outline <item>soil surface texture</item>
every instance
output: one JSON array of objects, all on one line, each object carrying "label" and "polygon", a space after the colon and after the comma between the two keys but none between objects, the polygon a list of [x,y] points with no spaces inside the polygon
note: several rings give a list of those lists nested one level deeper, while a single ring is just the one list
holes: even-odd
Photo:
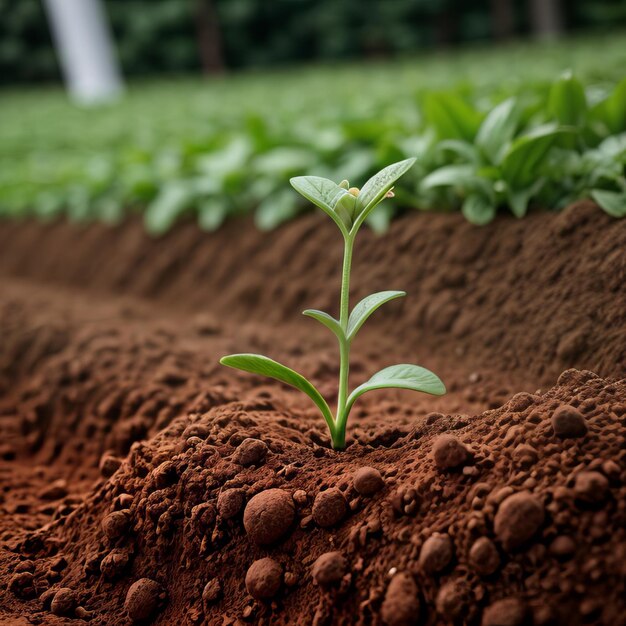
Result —
[{"label": "soil surface texture", "polygon": [[135,221],[114,227],[62,223],[0,222],[0,624],[195,625],[274,624],[424,626],[626,626],[626,222],[611,219],[590,203],[579,203],[558,214],[534,213],[524,220],[502,217],[483,229],[470,226],[458,215],[415,214],[398,219],[382,238],[365,231],[355,247],[352,302],[376,290],[405,289],[409,295],[378,310],[355,340],[351,368],[352,387],[384,366],[413,361],[439,374],[449,391],[441,398],[392,389],[366,395],[354,406],[346,451],[332,451],[323,420],[307,397],[276,382],[221,367],[218,357],[233,352],[262,352],[308,375],[332,404],[336,399],[338,356],[332,333],[298,313],[309,306],[337,314],[341,252],[340,236],[322,216],[308,215],[267,235],[257,232],[249,221],[231,222],[216,234],[205,234],[186,223],[159,240],[149,239]]}]

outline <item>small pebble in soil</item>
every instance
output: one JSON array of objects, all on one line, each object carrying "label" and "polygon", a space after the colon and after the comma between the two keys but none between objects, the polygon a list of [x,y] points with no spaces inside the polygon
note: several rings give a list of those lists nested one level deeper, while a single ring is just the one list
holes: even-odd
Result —
[{"label": "small pebble in soil", "polygon": [[225,520],[227,519],[231,519],[237,516],[243,508],[245,501],[245,491],[240,488],[234,488],[230,489],[226,489],[219,494],[217,501],[217,507],[220,517]]},{"label": "small pebble in soil", "polygon": [[78,604],[78,597],[75,591],[69,588],[60,588],[54,595],[51,601],[50,609],[52,613],[58,616],[70,616]]},{"label": "small pebble in soil", "polygon": [[111,542],[123,536],[128,531],[130,524],[130,520],[128,514],[124,511],[115,511],[109,514],[102,520],[102,528],[105,535]]},{"label": "small pebble in soil", "polygon": [[588,428],[585,418],[577,409],[569,405],[562,405],[554,412],[551,418],[551,422],[554,433],[557,437],[564,438],[578,438],[583,437],[587,434]]},{"label": "small pebble in soil", "polygon": [[416,514],[422,504],[422,500],[415,488],[408,485],[401,485],[391,496],[390,500],[393,508],[399,515],[412,515]]},{"label": "small pebble in soil", "polygon": [[576,551],[576,543],[572,538],[566,535],[559,535],[552,541],[549,547],[549,552],[554,556],[562,560],[565,560],[571,557]]},{"label": "small pebble in soil", "polygon": [[331,488],[317,494],[312,507],[312,516],[315,522],[320,526],[324,528],[332,527],[342,521],[346,515],[348,510],[347,502],[342,492],[336,488]]},{"label": "small pebble in soil", "polygon": [[106,478],[110,477],[118,470],[122,463],[121,459],[109,453],[104,453],[101,458],[99,464],[99,469],[102,476]]},{"label": "small pebble in soil", "polygon": [[165,598],[165,593],[161,585],[152,579],[146,578],[141,578],[132,584],[128,590],[125,601],[124,606],[130,618],[133,622],[140,623],[148,621],[155,616],[162,602]]},{"label": "small pebble in soil", "polygon": [[420,567],[427,573],[432,574],[437,573],[445,569],[452,559],[454,550],[452,542],[448,534],[434,533],[424,543],[421,549],[419,560]]},{"label": "small pebble in soil", "polygon": [[479,574],[485,576],[493,574],[500,567],[500,559],[498,551],[494,543],[487,537],[479,537],[473,544],[469,553],[469,561],[473,569]]},{"label": "small pebble in soil", "polygon": [[271,558],[266,557],[255,561],[249,568],[246,574],[245,581],[246,588],[249,594],[257,600],[269,600],[275,597],[280,589],[282,582],[282,577],[283,571],[281,565]]},{"label": "small pebble in soil", "polygon": [[233,460],[237,463],[245,467],[258,464],[266,457],[268,450],[267,446],[262,440],[251,438],[246,438],[238,446],[233,456]]},{"label": "small pebble in soil", "polygon": [[220,580],[217,578],[213,578],[207,582],[203,590],[202,597],[203,603],[207,605],[211,604],[217,601],[221,595],[222,589]]},{"label": "small pebble in soil", "polygon": [[311,570],[313,578],[318,585],[322,587],[327,588],[339,585],[347,571],[347,563],[345,557],[339,552],[336,551],[323,554],[314,562]]},{"label": "small pebble in soil", "polygon": [[356,491],[360,494],[366,496],[371,496],[383,489],[385,485],[385,482],[379,470],[372,467],[360,467],[355,473],[353,479],[353,484]]},{"label": "small pebble in soil", "polygon": [[513,450],[513,457],[523,469],[528,468],[535,464],[539,457],[538,451],[531,445],[525,443],[521,443]]},{"label": "small pebble in soil", "polygon": [[32,573],[27,571],[16,573],[9,579],[8,589],[16,596],[25,599],[27,599],[35,597],[36,593],[34,585],[34,577]]},{"label": "small pebble in soil", "polygon": [[59,588],[47,588],[39,597],[39,599],[42,604],[42,608],[49,610],[50,608],[51,602]]},{"label": "small pebble in soil", "polygon": [[116,548],[107,554],[102,560],[100,564],[100,570],[104,577],[110,580],[114,580],[122,573],[129,563],[129,553],[125,550]]},{"label": "small pebble in soil", "polygon": [[94,612],[88,610],[82,606],[77,606],[74,612],[74,616],[79,619],[86,621],[90,621],[94,616]]},{"label": "small pebble in soil", "polygon": [[520,548],[536,535],[544,521],[545,514],[542,502],[529,492],[520,492],[509,496],[501,503],[495,516],[494,527],[496,535],[506,550],[510,551]]},{"label": "small pebble in soil", "polygon": [[63,479],[60,479],[53,482],[39,493],[39,497],[44,500],[52,501],[61,499],[68,495],[67,481]]},{"label": "small pebble in soil", "polygon": [[305,505],[307,502],[308,497],[307,496],[307,492],[301,489],[294,491],[292,498],[293,497],[295,503],[301,506]]},{"label": "small pebble in soil", "polygon": [[436,597],[436,606],[437,612],[451,623],[456,623],[462,621],[462,617],[467,613],[468,606],[471,601],[471,593],[464,582],[461,580],[453,580],[442,585]]},{"label": "small pebble in soil", "polygon": [[395,573],[388,586],[381,608],[381,616],[383,623],[389,626],[416,626],[419,621],[420,607],[419,594],[417,586],[412,576],[405,572]]},{"label": "small pebble in soil", "polygon": [[444,470],[455,469],[465,464],[469,458],[468,450],[464,444],[452,435],[443,434],[438,436],[435,440],[432,446],[432,450],[435,463],[439,469]]},{"label": "small pebble in soil", "polygon": [[609,481],[603,474],[593,471],[582,471],[575,476],[574,492],[577,499],[588,504],[600,504],[607,499],[609,492]]},{"label": "small pebble in soil", "polygon": [[527,606],[520,600],[516,598],[507,598],[496,601],[484,610],[481,626],[525,626],[528,622],[529,615]]},{"label": "small pebble in soil", "polygon": [[256,495],[248,502],[244,511],[243,521],[246,532],[251,541],[258,545],[268,545],[277,541],[287,534],[295,519],[295,507],[291,495],[282,489],[269,489]]}]

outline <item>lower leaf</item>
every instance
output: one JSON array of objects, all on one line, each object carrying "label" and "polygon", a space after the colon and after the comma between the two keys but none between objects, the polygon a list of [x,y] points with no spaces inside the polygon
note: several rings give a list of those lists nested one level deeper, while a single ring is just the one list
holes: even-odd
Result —
[{"label": "lower leaf", "polygon": [[398,364],[383,369],[372,376],[369,380],[358,387],[351,393],[347,401],[346,414],[350,412],[353,404],[364,393],[374,390],[388,388],[399,388],[428,393],[434,395],[442,395],[446,393],[445,385],[435,374],[425,368],[410,364]]},{"label": "lower leaf", "polygon": [[335,425],[333,417],[328,405],[317,389],[303,376],[291,369],[265,356],[253,354],[236,354],[223,357],[219,360],[221,364],[230,367],[248,372],[273,378],[296,388],[308,395],[322,413],[332,434],[334,433]]},{"label": "lower leaf", "polygon": [[493,202],[488,198],[479,194],[470,194],[465,200],[462,206],[462,212],[465,218],[471,223],[477,225],[486,225],[494,219],[496,212],[496,208]]},{"label": "lower leaf", "polygon": [[594,200],[605,212],[613,217],[618,218],[626,217],[626,192],[619,192],[597,189],[591,190],[591,195]]}]

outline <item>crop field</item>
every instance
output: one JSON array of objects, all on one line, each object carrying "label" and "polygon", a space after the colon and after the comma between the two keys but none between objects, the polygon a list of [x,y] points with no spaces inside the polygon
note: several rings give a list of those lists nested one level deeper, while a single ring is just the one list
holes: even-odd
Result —
[{"label": "crop field", "polygon": [[[487,223],[500,208],[521,217],[533,202],[545,208],[561,208],[575,200],[593,196],[609,213],[623,215],[626,114],[626,83],[623,70],[626,59],[622,36],[540,47],[517,45],[495,55],[478,50],[464,55],[417,58],[398,63],[285,71],[281,73],[237,76],[203,83],[186,81],[132,86],[128,99],[103,111],[81,111],[70,106],[60,92],[6,93],[0,103],[0,214],[50,217],[64,213],[74,220],[97,219],[115,223],[132,210],[145,211],[146,226],[155,234],[164,233],[183,214],[194,214],[203,230],[216,230],[227,216],[253,212],[258,226],[267,230],[295,216],[305,206],[284,186],[289,177],[304,172],[335,178],[363,179],[390,162],[417,155],[418,163],[398,190],[400,208],[463,210],[470,222]],[[391,217],[391,208],[382,206],[371,218],[372,227],[383,230]],[[597,54],[606,62],[594,63]]]},{"label": "crop field", "polygon": [[626,626],[626,219],[626,50],[622,36],[611,36],[408,58],[396,61],[235,74],[204,81],[185,79],[131,84],[121,101],[95,109],[74,108],[56,88],[6,90],[0,99],[0,625],[154,625]]}]

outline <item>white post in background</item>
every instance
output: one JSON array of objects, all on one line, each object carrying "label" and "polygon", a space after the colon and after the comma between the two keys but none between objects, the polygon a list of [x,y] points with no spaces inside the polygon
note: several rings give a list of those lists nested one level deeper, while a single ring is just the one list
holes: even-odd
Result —
[{"label": "white post in background", "polygon": [[122,79],[118,68],[106,17],[100,0],[44,0],[55,44],[60,61],[67,89],[74,100],[81,104],[95,104],[109,101],[119,96],[123,89]]}]

